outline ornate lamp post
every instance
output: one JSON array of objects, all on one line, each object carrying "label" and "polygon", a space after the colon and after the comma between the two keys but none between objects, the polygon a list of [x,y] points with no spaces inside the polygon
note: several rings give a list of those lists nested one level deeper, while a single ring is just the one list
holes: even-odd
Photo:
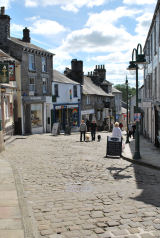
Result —
[{"label": "ornate lamp post", "polygon": [[[144,53],[143,55],[142,52],[142,48],[141,44],[138,44],[137,47],[137,49],[134,48],[132,52],[132,61],[128,62],[130,63],[127,69],[130,70],[135,70],[136,72],[136,102],[135,113],[139,113],[138,102],[138,65],[142,65],[147,64]],[[139,122],[140,121],[136,120],[136,124],[135,141],[135,148],[134,159],[139,159],[141,158],[140,153],[140,148],[139,131]]]},{"label": "ornate lamp post", "polygon": [[126,83],[125,81],[126,87],[127,101],[127,132],[126,143],[129,143],[129,139],[128,126],[128,80],[126,75]]}]

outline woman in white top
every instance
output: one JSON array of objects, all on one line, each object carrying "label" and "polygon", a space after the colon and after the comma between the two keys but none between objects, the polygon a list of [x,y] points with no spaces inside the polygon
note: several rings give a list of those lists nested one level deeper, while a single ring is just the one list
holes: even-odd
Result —
[{"label": "woman in white top", "polygon": [[120,128],[119,127],[119,123],[117,122],[116,121],[112,132],[112,137],[120,137],[121,138],[122,137],[122,133]]}]

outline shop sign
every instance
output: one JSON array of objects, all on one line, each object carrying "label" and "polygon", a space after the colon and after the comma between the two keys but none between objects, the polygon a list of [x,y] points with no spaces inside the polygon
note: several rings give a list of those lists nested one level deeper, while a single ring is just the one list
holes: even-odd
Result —
[{"label": "shop sign", "polygon": [[141,113],[134,113],[134,121],[140,121],[141,119]]},{"label": "shop sign", "polygon": [[0,83],[9,83],[9,74],[8,67],[8,63],[0,63]]},{"label": "shop sign", "polygon": [[10,64],[9,67],[9,81],[15,81],[15,65],[14,64]]}]

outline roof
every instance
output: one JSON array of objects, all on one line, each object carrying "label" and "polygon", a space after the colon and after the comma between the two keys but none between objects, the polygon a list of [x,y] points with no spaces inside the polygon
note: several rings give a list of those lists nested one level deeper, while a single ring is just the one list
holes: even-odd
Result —
[{"label": "roof", "polygon": [[22,41],[22,39],[11,37],[7,39],[15,43],[24,47],[32,49],[41,51],[54,55],[54,54],[46,50],[35,45],[34,44]]},{"label": "roof", "polygon": [[70,79],[63,74],[56,70],[53,70],[53,82],[55,82],[67,84],[78,84],[76,85],[81,84],[77,82]]},{"label": "roof", "polygon": [[121,91],[113,87],[112,88],[112,93],[123,93]]},{"label": "roof", "polygon": [[144,48],[146,47],[146,44],[152,30],[152,28],[154,24],[156,21],[155,20],[158,9],[159,11],[160,0],[158,0],[156,5],[152,20],[148,33],[145,43]]},{"label": "roof", "polygon": [[92,82],[91,78],[90,78],[86,76],[84,76],[83,92],[83,94],[90,95],[106,96],[113,96],[112,94],[108,93],[108,94],[100,87],[96,85]]},{"label": "roof", "polygon": [[106,80],[105,80],[100,84],[103,85],[114,85],[112,83]]},{"label": "roof", "polygon": [[0,59],[1,63],[3,61],[14,61],[18,62],[18,61],[11,57],[11,56],[0,49]]}]

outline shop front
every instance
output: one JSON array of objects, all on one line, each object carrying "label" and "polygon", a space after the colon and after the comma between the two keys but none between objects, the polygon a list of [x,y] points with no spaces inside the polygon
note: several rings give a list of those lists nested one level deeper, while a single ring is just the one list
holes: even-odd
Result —
[{"label": "shop front", "polygon": [[89,109],[85,110],[82,110],[81,113],[82,120],[86,120],[84,121],[89,120],[91,123],[92,120],[96,120],[95,111],[94,109]]},{"label": "shop front", "polygon": [[23,99],[23,118],[24,126],[23,124],[24,130],[24,134],[39,134],[45,132],[44,114],[45,114],[44,108],[45,102],[45,97],[32,97],[24,96]]},{"label": "shop front", "polygon": [[77,104],[66,104],[62,105],[53,105],[53,123],[58,122],[60,123],[60,129],[61,131],[65,131],[66,125],[69,125],[71,127],[72,131],[74,131],[79,127],[80,123],[80,114],[79,105]]}]

